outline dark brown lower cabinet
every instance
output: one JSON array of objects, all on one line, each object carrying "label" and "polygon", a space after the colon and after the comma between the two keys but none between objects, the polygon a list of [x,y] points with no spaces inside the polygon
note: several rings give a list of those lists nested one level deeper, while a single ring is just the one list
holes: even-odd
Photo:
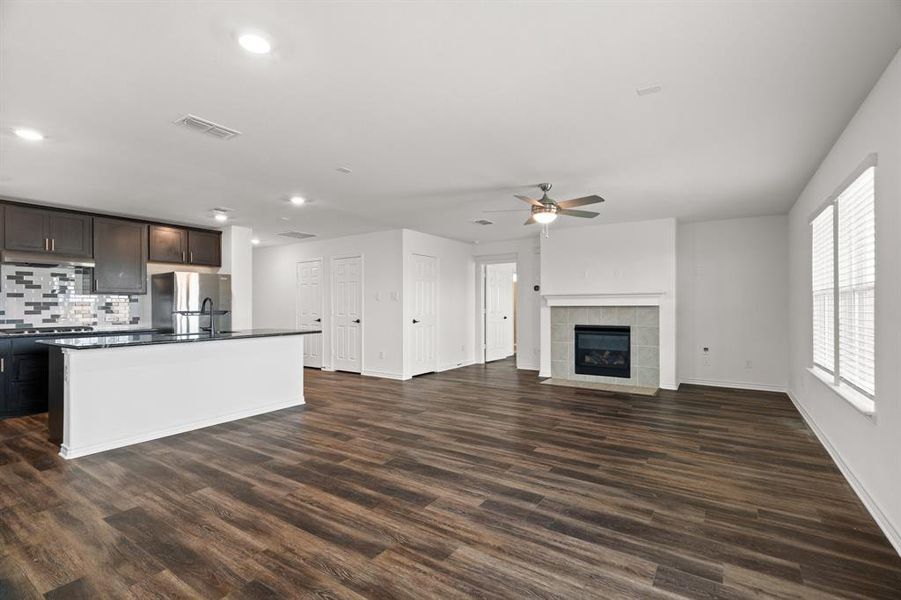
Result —
[{"label": "dark brown lower cabinet", "polygon": [[11,342],[8,340],[0,340],[0,418],[10,416],[15,413],[8,408],[7,395],[8,379],[7,373],[11,360]]},{"label": "dark brown lower cabinet", "polygon": [[48,347],[36,344],[33,338],[0,341],[0,398],[0,417],[16,416],[47,411],[47,387],[48,383],[47,370]]},{"label": "dark brown lower cabinet", "polygon": [[94,254],[95,262],[93,291],[99,293],[126,294],[147,294],[148,225],[120,219],[94,218]]}]

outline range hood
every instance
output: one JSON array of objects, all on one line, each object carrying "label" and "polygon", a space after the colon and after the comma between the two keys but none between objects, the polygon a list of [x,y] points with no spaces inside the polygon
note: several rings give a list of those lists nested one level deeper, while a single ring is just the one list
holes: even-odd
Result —
[{"label": "range hood", "polygon": [[28,266],[59,267],[95,267],[95,261],[91,258],[71,256],[30,252],[3,250],[0,254],[0,263]]}]

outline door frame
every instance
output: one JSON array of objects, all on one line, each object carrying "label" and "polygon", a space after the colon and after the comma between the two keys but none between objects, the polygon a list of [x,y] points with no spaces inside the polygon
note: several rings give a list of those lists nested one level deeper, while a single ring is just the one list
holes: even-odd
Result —
[{"label": "door frame", "polygon": [[325,361],[326,333],[329,331],[326,327],[326,316],[324,312],[325,264],[324,256],[315,257],[295,262],[295,327],[299,328],[300,308],[299,280],[300,276],[299,270],[301,264],[319,261],[320,268],[320,292],[319,313],[322,320],[320,324],[322,331],[321,335],[322,337],[320,346],[320,370],[326,370]]},{"label": "door frame", "polygon": [[336,339],[335,330],[336,323],[334,317],[336,306],[335,279],[334,275],[336,261],[345,259],[358,258],[360,263],[360,375],[365,371],[365,353],[364,349],[366,320],[364,320],[365,306],[365,264],[364,253],[339,254],[330,257],[329,263],[330,269],[329,273],[330,315],[330,325],[328,329],[330,333],[329,348],[329,370],[335,371],[334,345],[332,341]]},{"label": "door frame", "polygon": [[[435,261],[435,296],[434,300],[435,318],[434,359],[434,363],[432,371],[425,371],[416,375],[426,374],[432,372],[436,373],[440,371],[440,359],[438,350],[440,345],[440,337],[441,333],[440,324],[440,270],[441,262],[438,256],[417,252],[409,251],[408,273],[413,261],[413,256],[420,256],[431,258]],[[412,313],[405,316],[405,346],[412,348],[410,344],[412,336]],[[412,373],[412,358],[405,378],[416,377]],[[409,366],[405,364],[405,368]],[[412,283],[412,276],[410,280]]]},{"label": "door frame", "polygon": [[[475,284],[477,292],[475,302],[476,355],[475,364],[485,364],[486,351],[485,338],[485,266],[489,264],[498,264],[515,263],[518,282],[520,278],[520,265],[517,252],[503,254],[474,256],[475,266]],[[515,323],[519,323],[520,313],[522,307],[518,299],[514,299],[514,315]],[[517,352],[521,347],[518,336],[522,327],[515,327],[514,348]]]}]

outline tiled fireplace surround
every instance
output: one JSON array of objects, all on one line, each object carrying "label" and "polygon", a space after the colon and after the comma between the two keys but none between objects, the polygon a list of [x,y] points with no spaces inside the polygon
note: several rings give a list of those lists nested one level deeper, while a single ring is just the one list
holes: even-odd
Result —
[{"label": "tiled fireplace surround", "polygon": [[[646,385],[672,390],[676,389],[676,314],[675,299],[672,292],[661,290],[575,293],[543,293],[540,314],[540,377],[550,377],[629,386]],[[574,375],[572,351],[561,344],[565,336],[570,349],[574,344],[573,329],[575,324],[592,325],[627,325],[631,326],[632,377],[628,379]],[[655,351],[657,359],[656,374],[653,366]],[[656,327],[656,334],[649,332]]]},{"label": "tiled fireplace surround", "polygon": [[[659,308],[655,306],[557,306],[551,308],[551,377],[558,379],[657,388],[660,382],[659,365]],[[574,373],[574,329],[575,325],[613,325],[630,327],[631,378],[626,378],[579,374]]]}]

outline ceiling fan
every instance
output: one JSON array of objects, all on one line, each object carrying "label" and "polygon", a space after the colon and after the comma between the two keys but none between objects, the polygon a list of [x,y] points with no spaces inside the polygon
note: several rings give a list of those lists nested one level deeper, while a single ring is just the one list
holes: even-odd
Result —
[{"label": "ceiling fan", "polygon": [[[551,224],[559,215],[586,218],[593,218],[599,215],[596,211],[572,210],[575,207],[604,202],[604,198],[596,195],[592,195],[558,202],[548,196],[548,192],[553,185],[549,183],[543,183],[538,186],[543,191],[542,199],[535,199],[522,195],[515,195],[516,198],[531,205],[531,214],[524,224],[528,225],[537,223],[543,225]],[[486,212],[511,212],[509,211],[482,211]]]}]

